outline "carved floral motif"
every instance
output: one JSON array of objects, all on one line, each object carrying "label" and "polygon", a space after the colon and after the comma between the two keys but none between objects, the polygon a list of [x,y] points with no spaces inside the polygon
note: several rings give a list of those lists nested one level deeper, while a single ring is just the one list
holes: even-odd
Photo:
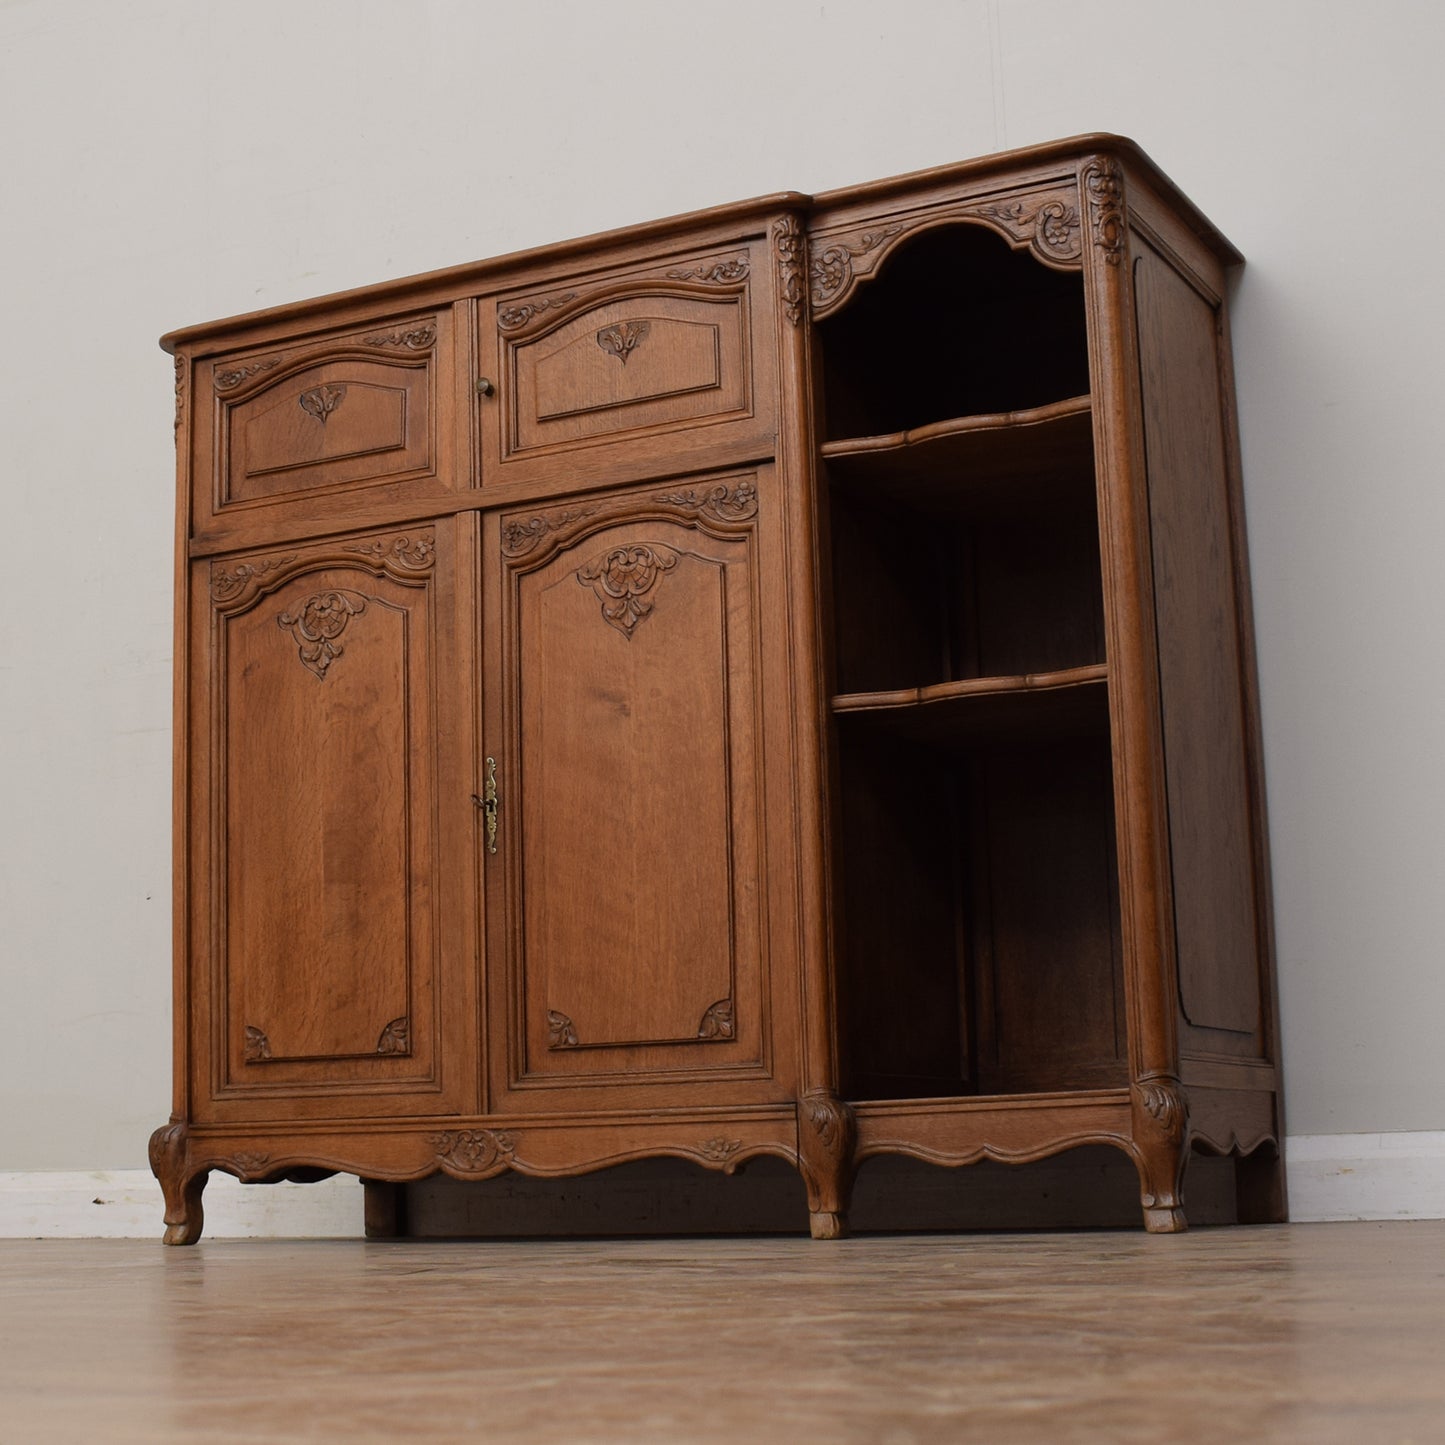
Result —
[{"label": "carved floral motif", "polygon": [[245,364],[215,372],[213,379],[216,389],[221,391],[232,390],[251,376],[263,371],[272,369],[280,364],[280,358],[276,357]]},{"label": "carved floral motif", "polygon": [[296,560],[296,553],[264,560],[258,563],[245,562],[237,564],[230,570],[223,566],[213,566],[211,577],[211,596],[218,601],[228,601],[246,590],[248,586]]},{"label": "carved floral motif", "polygon": [[569,292],[556,296],[519,303],[498,311],[498,327],[504,331],[514,331],[523,328],[538,315],[548,310],[562,306],[576,297],[577,292]]},{"label": "carved floral motif", "polygon": [[457,1173],[468,1174],[481,1174],[510,1163],[515,1149],[514,1139],[509,1134],[484,1130],[457,1130],[429,1136],[428,1140],[434,1148],[441,1163]]},{"label": "carved floral motif", "polygon": [[268,1038],[264,1030],[247,1024],[244,1031],[243,1057],[245,1062],[249,1063],[267,1060],[272,1057]]},{"label": "carved floral motif", "polygon": [[549,1034],[549,1050],[560,1050],[578,1047],[579,1038],[572,1020],[566,1015],[558,1011],[549,1010],[546,1015]]},{"label": "carved floral motif", "polygon": [[1090,161],[1084,168],[1083,181],[1091,216],[1095,244],[1103,253],[1106,263],[1115,266],[1120,264],[1124,251],[1126,228],[1123,207],[1123,178],[1119,163],[1110,157]]},{"label": "carved floral motif", "polygon": [[371,558],[379,562],[392,561],[412,570],[423,570],[431,567],[435,559],[435,539],[432,531],[415,535],[402,535],[392,538],[376,538],[366,543],[346,546],[343,550]]},{"label": "carved floral motif", "polygon": [[731,284],[745,279],[749,273],[747,257],[736,257],[728,260],[686,269],[671,270],[666,273],[669,278],[677,280],[688,280],[692,279],[715,284]]},{"label": "carved floral motif", "polygon": [[409,1020],[405,1015],[390,1021],[380,1033],[376,1051],[379,1055],[405,1055],[410,1053]]},{"label": "carved floral motif", "polygon": [[835,239],[813,254],[810,266],[811,301],[815,312],[822,313],[848,289],[853,279],[855,260],[875,250],[902,230],[902,224],[865,233],[853,242],[845,238]]},{"label": "carved floral motif", "polygon": [[644,320],[625,321],[603,328],[596,333],[597,344],[604,352],[616,356],[625,367],[632,352],[650,332],[650,323]]},{"label": "carved floral motif", "polygon": [[788,320],[795,326],[801,324],[806,298],[804,282],[805,237],[797,218],[791,214],[778,219],[774,224],[773,231],[779,271],[780,293]]},{"label": "carved floral motif", "polygon": [[734,1036],[735,1028],[733,1002],[731,998],[724,998],[712,1004],[705,1012],[697,1030],[697,1038],[705,1040],[731,1040]]},{"label": "carved floral motif", "polygon": [[1058,199],[1051,199],[1040,204],[1038,198],[982,207],[978,213],[993,220],[1017,240],[1028,240],[1040,255],[1062,260],[1078,256],[1079,215],[1076,208]]},{"label": "carved floral motif", "polygon": [[261,1172],[270,1161],[270,1155],[263,1152],[240,1152],[231,1156],[229,1161],[241,1175],[253,1175]]},{"label": "carved floral motif", "polygon": [[328,591],[309,598],[296,616],[284,611],[278,618],[278,625],[284,630],[289,630],[297,643],[301,662],[320,679],[324,680],[331,665],[344,651],[337,641],[352,617],[365,611],[367,601],[358,594],[339,591]]},{"label": "carved floral motif", "polygon": [[726,522],[744,520],[757,514],[757,490],[754,481],[746,480],[733,485],[719,483],[709,488],[682,490],[657,494],[656,499],[665,503]]},{"label": "carved floral motif", "polygon": [[613,548],[581,568],[576,575],[582,585],[591,586],[601,603],[603,619],[630,640],[637,625],[653,612],[655,603],[646,597],[657,584],[661,574],[677,565],[678,554],[663,546],[628,545]]},{"label": "carved floral motif", "polygon": [[715,1137],[698,1144],[698,1153],[711,1162],[725,1163],[741,1150],[743,1143],[739,1140],[732,1140],[721,1137]]},{"label": "carved floral motif", "polygon": [[422,325],[364,337],[365,344],[376,347],[391,346],[416,351],[430,349],[436,339],[436,326],[430,322]]},{"label": "carved floral motif", "polygon": [[331,414],[339,408],[347,393],[347,387],[343,384],[320,386],[301,393],[298,398],[298,403],[304,411],[316,418],[324,425]]},{"label": "carved floral motif", "polygon": [[594,514],[600,509],[599,504],[545,513],[524,519],[510,518],[504,521],[501,529],[503,550],[508,556],[519,557],[531,552],[548,533],[559,531],[576,521]]}]

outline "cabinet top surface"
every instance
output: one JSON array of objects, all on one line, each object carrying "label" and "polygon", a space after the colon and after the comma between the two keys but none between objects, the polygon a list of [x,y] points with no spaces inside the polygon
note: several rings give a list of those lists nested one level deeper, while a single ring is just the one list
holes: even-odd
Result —
[{"label": "cabinet top surface", "polygon": [[788,211],[813,216],[871,204],[904,203],[910,193],[974,184],[1010,172],[1071,165],[1092,154],[1112,154],[1159,193],[1227,266],[1242,262],[1242,256],[1141,148],[1129,138],[1107,133],[1089,133],[1025,148],[993,154],[811,195],[794,191],[780,192],[386,281],[173,330],[160,337],[161,348],[171,354],[188,347],[203,351],[237,343],[238,333],[279,322],[292,322],[352,307],[436,305],[465,287],[503,287],[528,280],[522,274],[613,249],[671,240]]}]

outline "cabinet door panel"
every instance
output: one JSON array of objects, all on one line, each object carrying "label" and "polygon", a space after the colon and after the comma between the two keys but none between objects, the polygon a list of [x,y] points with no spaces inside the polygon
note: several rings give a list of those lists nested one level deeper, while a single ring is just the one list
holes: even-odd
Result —
[{"label": "cabinet door panel", "polygon": [[[465,760],[445,733],[461,702],[445,703],[459,664],[455,536],[468,524],[451,521],[400,536],[359,537],[279,554],[200,564],[198,579],[209,583],[210,640],[204,667],[214,768],[209,784],[211,910],[207,934],[199,951],[210,1028],[196,1043],[209,1062],[207,1089],[216,1101],[341,1091],[354,1111],[360,1095],[440,1090],[444,948],[454,953],[458,889],[438,875],[439,841],[469,827]],[[467,993],[468,981],[454,977],[450,994]]]},{"label": "cabinet door panel", "polygon": [[766,916],[760,561],[755,530],[757,483],[738,477],[714,489],[732,518],[702,516],[699,491],[608,499],[580,518],[576,508],[488,527],[488,543],[503,554],[498,646],[487,649],[513,678],[504,721],[502,865],[489,876],[506,890],[507,904],[491,907],[493,956],[506,952],[510,995],[497,1014],[515,1021],[502,1091],[530,1094],[567,1085],[607,1086],[649,1077],[669,1080],[767,1078],[770,1039]]}]

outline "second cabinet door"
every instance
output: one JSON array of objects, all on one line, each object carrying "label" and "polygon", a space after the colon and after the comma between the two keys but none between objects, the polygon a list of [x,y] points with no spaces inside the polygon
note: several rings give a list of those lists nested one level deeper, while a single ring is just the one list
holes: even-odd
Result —
[{"label": "second cabinet door", "polygon": [[[659,1082],[727,1093],[728,1099],[776,1097],[775,999],[769,987],[767,788],[763,683],[770,666],[762,619],[771,602],[768,552],[760,543],[760,487],[769,474],[747,473],[487,519],[483,571],[494,570],[486,653],[489,675],[502,677],[485,730],[500,797],[497,854],[486,857],[492,1018],[509,1037],[492,1036],[493,1080],[503,1108],[576,1108],[578,1090],[633,1093]],[[786,789],[786,766],[770,785]],[[786,853],[786,832],[773,848]]]}]

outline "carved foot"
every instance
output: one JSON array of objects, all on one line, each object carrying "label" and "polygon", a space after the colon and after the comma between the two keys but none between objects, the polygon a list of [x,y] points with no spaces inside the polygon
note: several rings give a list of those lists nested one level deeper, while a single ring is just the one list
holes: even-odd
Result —
[{"label": "carved foot", "polygon": [[851,1108],[829,1091],[817,1090],[805,1093],[797,1106],[801,1169],[808,1194],[811,1236],[815,1239],[839,1239],[848,1235],[847,1213],[855,1174],[854,1156],[856,1125]]},{"label": "carved foot", "polygon": [[810,1216],[810,1235],[815,1240],[834,1240],[849,1237],[850,1229],[846,1213],[833,1211],[811,1211]]},{"label": "carved foot", "polygon": [[1135,1159],[1140,1178],[1142,1211],[1146,1230],[1151,1233],[1180,1233],[1188,1229],[1183,1203],[1182,1180],[1188,1157],[1188,1121],[1186,1097],[1177,1079],[1162,1074],[1135,1083],[1132,1090]]},{"label": "carved foot", "polygon": [[201,1237],[204,1221],[202,1197],[210,1172],[204,1169],[191,1173],[189,1168],[187,1127],[183,1121],[173,1120],[169,1124],[156,1130],[149,1141],[149,1157],[152,1171],[162,1186],[165,1204],[163,1241],[168,1245],[187,1245],[196,1243]]}]

